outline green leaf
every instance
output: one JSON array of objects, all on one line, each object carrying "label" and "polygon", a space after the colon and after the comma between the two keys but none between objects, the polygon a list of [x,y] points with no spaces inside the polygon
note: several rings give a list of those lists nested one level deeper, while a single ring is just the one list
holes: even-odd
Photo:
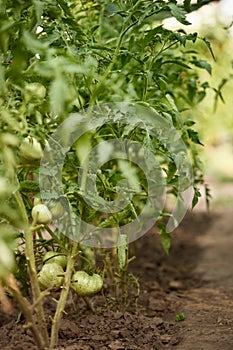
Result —
[{"label": "green leaf", "polygon": [[166,224],[162,222],[157,222],[157,226],[159,230],[159,233],[162,247],[167,255],[169,254],[169,252],[171,244],[171,237],[170,233],[166,232]]},{"label": "green leaf", "polygon": [[127,266],[128,250],[128,239],[126,234],[121,234],[118,236],[117,249],[118,265],[120,269],[121,270],[122,270]]},{"label": "green leaf", "polygon": [[140,182],[139,178],[137,174],[136,167],[131,165],[127,160],[123,159],[118,159],[118,166],[122,173],[124,178],[127,179],[131,189],[135,190],[136,192],[140,192],[141,190]]},{"label": "green leaf", "polygon": [[91,133],[84,133],[76,142],[76,153],[81,165],[82,165],[86,164],[84,162],[86,158],[91,150],[91,137],[92,137]]},{"label": "green leaf", "polygon": [[191,8],[191,0],[184,0],[184,7],[185,11],[190,12]]},{"label": "green leaf", "polygon": [[204,69],[211,75],[212,73],[212,68],[210,64],[204,60],[200,59],[197,59],[195,56],[195,59],[190,62],[195,65],[197,67]]},{"label": "green leaf", "polygon": [[175,4],[173,3],[169,3],[168,6],[170,8],[171,12],[172,15],[181,23],[185,25],[190,25],[191,23],[187,21],[185,15],[186,15],[186,11],[185,11],[181,8]]},{"label": "green leaf", "polygon": [[27,180],[20,182],[20,191],[25,192],[39,192],[39,184],[37,182],[30,180]]},{"label": "green leaf", "polygon": [[192,120],[186,120],[184,123],[184,125],[191,126],[193,126],[196,122]]},{"label": "green leaf", "polygon": [[182,313],[176,315],[176,321],[178,322],[186,320],[185,319],[185,315],[182,311]]},{"label": "green leaf", "polygon": [[204,184],[205,193],[205,197],[207,209],[209,209],[210,201],[211,197],[212,199],[211,193],[211,189],[210,189],[208,184]]},{"label": "green leaf", "polygon": [[206,38],[200,38],[205,44],[209,50],[211,54],[213,59],[216,61],[216,59],[214,53],[212,49],[211,44]]},{"label": "green leaf", "polygon": [[49,43],[47,42],[42,42],[34,36],[28,31],[24,31],[23,36],[24,42],[28,50],[36,54],[46,54],[49,49]]},{"label": "green leaf", "polygon": [[194,187],[194,196],[192,202],[192,208],[194,208],[198,202],[199,198],[201,197],[201,193],[199,189],[196,187]]},{"label": "green leaf", "polygon": [[177,65],[179,65],[185,68],[190,69],[192,68],[188,66],[188,65],[177,58],[178,59],[164,61],[162,64],[166,64],[171,63]]},{"label": "green leaf", "polygon": [[50,107],[53,114],[55,117],[56,115],[61,116],[65,111],[65,107],[66,101],[68,97],[69,88],[65,79],[61,74],[58,74],[52,83],[51,83],[49,91],[50,103]]},{"label": "green leaf", "polygon": [[168,165],[167,176],[167,183],[169,183],[170,184],[176,172],[177,168],[175,163],[174,162],[170,162]]},{"label": "green leaf", "polygon": [[224,104],[225,102],[225,101],[221,91],[224,86],[228,81],[228,79],[224,78],[220,83],[217,89],[214,89],[215,93],[214,110],[215,111],[216,111],[218,102],[219,97],[220,99]]},{"label": "green leaf", "polygon": [[40,0],[33,0],[34,7],[35,9],[35,13],[37,21],[37,25],[40,24],[42,18],[43,12],[45,6],[45,2]]},{"label": "green leaf", "polygon": [[199,144],[203,146],[204,146],[201,142],[199,138],[198,132],[194,131],[196,130],[191,129],[187,129],[188,135],[189,137],[192,141],[193,142],[197,144]]},{"label": "green leaf", "polygon": [[0,95],[4,95],[5,94],[7,90],[5,80],[5,73],[2,65],[0,62]]}]

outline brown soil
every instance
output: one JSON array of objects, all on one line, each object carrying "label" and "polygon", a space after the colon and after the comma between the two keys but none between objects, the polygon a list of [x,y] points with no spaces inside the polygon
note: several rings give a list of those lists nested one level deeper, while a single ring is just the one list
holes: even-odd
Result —
[{"label": "brown soil", "polygon": [[[101,295],[93,297],[92,301],[96,309],[96,314],[92,314],[85,304],[80,300],[74,304],[70,299],[60,329],[58,350],[78,350],[131,349],[160,350],[164,349],[175,350],[233,350],[233,237],[232,233],[233,221],[233,209],[227,209],[223,211],[208,213],[199,211],[188,214],[180,226],[173,235],[171,251],[169,257],[164,253],[161,247],[158,236],[153,230],[137,242],[136,254],[137,258],[131,265],[131,271],[140,278],[140,286],[141,290],[137,309],[131,305],[124,310],[117,311],[110,302],[110,298],[106,301]],[[17,311],[12,315],[0,314],[0,349],[7,350],[36,349],[29,330],[25,329],[23,320],[17,323]],[[185,320],[176,322],[176,314],[185,313]],[[54,310],[54,304],[47,303],[48,309]]]}]

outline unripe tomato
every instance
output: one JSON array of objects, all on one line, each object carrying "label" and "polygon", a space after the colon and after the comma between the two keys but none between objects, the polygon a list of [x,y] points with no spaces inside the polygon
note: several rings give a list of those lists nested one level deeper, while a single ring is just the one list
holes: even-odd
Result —
[{"label": "unripe tomato", "polygon": [[54,262],[54,263],[42,265],[44,266],[42,268],[38,275],[38,280],[41,290],[44,290],[49,288],[53,290],[57,290],[60,288],[62,284],[64,279],[63,274],[64,276],[64,271],[60,265]]},{"label": "unripe tomato", "polygon": [[57,219],[63,216],[65,212],[65,208],[62,203],[58,200],[57,201],[53,201],[49,207],[49,209],[51,213],[53,218],[56,219]]},{"label": "unripe tomato", "polygon": [[67,261],[66,256],[57,252],[53,251],[48,251],[43,257],[43,263],[46,264],[56,263],[60,265],[63,269],[66,267]]},{"label": "unripe tomato", "polygon": [[78,271],[73,274],[72,279],[72,287],[76,293],[80,296],[90,296],[97,293],[101,290],[103,285],[103,281],[101,276],[97,274],[94,274],[91,276],[84,271]]},{"label": "unripe tomato", "polygon": [[23,161],[31,161],[40,160],[43,154],[42,148],[41,145],[35,138],[29,136],[25,138],[21,144],[20,149],[20,156]]},{"label": "unripe tomato", "polygon": [[35,197],[34,200],[34,206],[39,205],[37,204],[42,204],[42,202],[41,198],[39,198]]},{"label": "unripe tomato", "polygon": [[34,97],[34,98],[42,100],[45,96],[46,94],[46,90],[45,86],[37,82],[32,82],[34,83],[27,83],[25,87],[25,92],[26,100],[30,100],[30,98]]},{"label": "unripe tomato", "polygon": [[49,210],[47,206],[42,204],[38,204],[34,206],[31,213],[32,215],[33,221],[38,224],[44,224],[44,225],[49,223],[52,219],[52,215]]}]

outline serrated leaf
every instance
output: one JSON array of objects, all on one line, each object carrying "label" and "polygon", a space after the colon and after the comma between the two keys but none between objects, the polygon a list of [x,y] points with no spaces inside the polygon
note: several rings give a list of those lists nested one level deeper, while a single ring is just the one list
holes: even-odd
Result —
[{"label": "serrated leaf", "polygon": [[196,130],[191,129],[187,129],[188,135],[189,137],[194,143],[199,144],[203,146],[204,146],[201,142],[199,138],[198,132],[194,131]]},{"label": "serrated leaf", "polygon": [[181,23],[185,25],[190,25],[191,23],[186,20],[186,11],[185,11],[181,8],[173,3],[169,3],[168,6],[170,8],[171,12],[172,15]]},{"label": "serrated leaf", "polygon": [[213,59],[216,61],[216,59],[214,53],[212,49],[211,44],[206,38],[201,38],[209,50],[211,54]]}]

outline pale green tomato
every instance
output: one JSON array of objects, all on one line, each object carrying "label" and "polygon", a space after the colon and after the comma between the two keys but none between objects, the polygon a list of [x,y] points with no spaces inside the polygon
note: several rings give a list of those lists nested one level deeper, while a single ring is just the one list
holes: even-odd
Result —
[{"label": "pale green tomato", "polygon": [[66,267],[67,261],[66,256],[57,252],[52,251],[48,251],[43,257],[43,263],[45,264],[56,263],[60,265],[63,269]]},{"label": "pale green tomato", "polygon": [[41,198],[39,198],[35,197],[34,200],[34,206],[39,205],[37,204],[42,204],[42,202]]},{"label": "pale green tomato", "polygon": [[52,215],[49,210],[47,206],[42,204],[36,204],[32,209],[32,213],[31,211],[32,217],[35,223],[40,224],[44,224],[44,225],[49,223],[52,219]]},{"label": "pale green tomato", "polygon": [[101,290],[103,285],[103,281],[100,275],[96,274],[94,274],[91,276],[84,271],[78,271],[73,274],[72,279],[72,287],[76,293],[80,296],[90,296],[97,293]]},{"label": "pale green tomato", "polygon": [[40,160],[43,154],[42,148],[41,145],[35,138],[29,136],[25,138],[21,144],[20,149],[20,157],[25,161],[31,161]]},{"label": "pale green tomato", "polygon": [[38,275],[38,279],[39,285],[42,291],[43,290],[48,289],[57,290],[60,288],[63,283],[64,277],[64,272],[61,266],[58,264],[54,262],[54,263],[42,265],[44,266],[42,268]]},{"label": "pale green tomato", "polygon": [[65,208],[60,201],[55,201],[51,204],[50,208],[49,208],[53,218],[56,219],[57,219],[63,216],[65,212]]},{"label": "pale green tomato", "polygon": [[42,100],[43,100],[46,94],[46,88],[42,84],[35,82],[33,83],[27,83],[25,87],[25,93],[26,99],[30,99],[32,97]]}]

